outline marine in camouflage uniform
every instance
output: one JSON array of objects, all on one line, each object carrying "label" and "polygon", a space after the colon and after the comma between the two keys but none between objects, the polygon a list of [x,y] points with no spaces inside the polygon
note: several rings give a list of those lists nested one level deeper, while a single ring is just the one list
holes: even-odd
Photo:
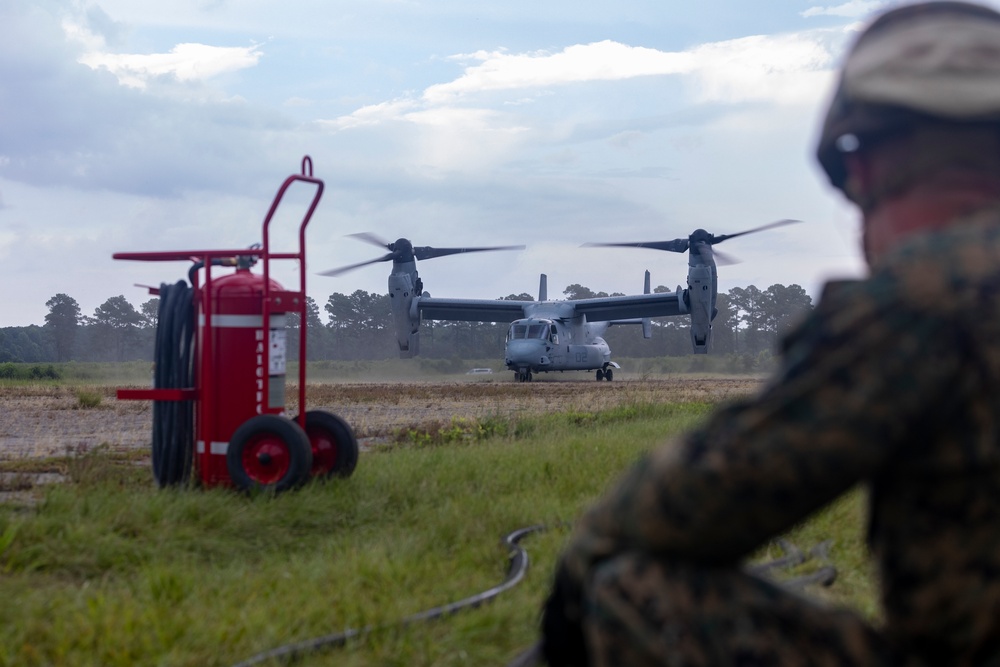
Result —
[{"label": "marine in camouflage uniform", "polygon": [[[552,665],[1000,665],[1000,131],[990,113],[1000,112],[1000,14],[964,3],[931,3],[890,11],[874,23],[854,47],[824,129],[819,155],[832,180],[868,213],[938,168],[959,162],[996,177],[996,200],[869,255],[873,270],[866,280],[829,283],[814,313],[784,341],[781,370],[760,395],[717,411],[702,428],[648,455],[582,518],[563,556],[543,618],[544,652]],[[869,541],[879,568],[885,625],[875,629],[851,611],[829,608],[740,569],[745,556],[859,484],[869,486]],[[874,142],[875,129],[892,134],[904,121],[920,159],[859,192],[833,151]],[[998,96],[952,126],[957,115],[920,105],[923,96],[942,97],[933,76],[962,69],[986,75],[984,92],[970,86],[953,90],[947,104]],[[920,89],[903,87],[884,114],[861,92],[881,76],[905,77],[906,65],[919,71]],[[859,133],[845,143],[842,129]]]}]

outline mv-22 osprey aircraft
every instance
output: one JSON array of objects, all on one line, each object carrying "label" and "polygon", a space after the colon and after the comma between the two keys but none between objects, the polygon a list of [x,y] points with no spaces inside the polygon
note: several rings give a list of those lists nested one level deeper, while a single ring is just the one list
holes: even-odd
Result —
[{"label": "mv-22 osprey aircraft", "polygon": [[611,349],[601,336],[609,326],[616,324],[641,324],[645,338],[651,338],[650,317],[690,315],[692,349],[695,354],[708,354],[711,341],[711,323],[716,314],[717,283],[716,254],[711,247],[728,239],[798,221],[784,220],[734,234],[714,235],[699,228],[688,237],[662,242],[620,243],[587,243],[588,247],[637,247],[689,254],[687,287],[664,293],[650,293],[649,271],[645,273],[644,294],[569,300],[548,300],[546,275],[541,275],[538,301],[519,300],[434,298],[425,292],[416,268],[416,261],[462,253],[521,249],[525,246],[453,248],[416,247],[406,238],[389,243],[368,232],[350,235],[389,251],[384,256],[324,272],[320,275],[336,276],[370,264],[393,261],[388,286],[400,355],[404,359],[419,354],[419,325],[422,319],[456,321],[496,322],[511,321],[505,342],[505,364],[520,382],[531,381],[534,373],[569,370],[596,371],[596,379],[611,381],[618,364],[611,360]]}]

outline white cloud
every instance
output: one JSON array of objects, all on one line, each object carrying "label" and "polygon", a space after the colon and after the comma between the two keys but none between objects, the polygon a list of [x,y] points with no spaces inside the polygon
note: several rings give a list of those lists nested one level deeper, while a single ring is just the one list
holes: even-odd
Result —
[{"label": "white cloud", "polygon": [[457,102],[461,98],[488,91],[519,89],[537,89],[582,82],[622,80],[645,76],[679,75],[692,77],[698,92],[698,101],[739,102],[755,99],[794,101],[802,98],[801,91],[790,90],[796,83],[793,78],[822,71],[830,66],[833,57],[821,31],[768,36],[761,35],[701,45],[686,51],[668,52],[642,47],[634,47],[607,40],[584,45],[574,45],[554,54],[547,53],[509,54],[502,52],[479,52],[454,58],[481,60],[479,65],[468,67],[460,77],[452,82],[430,86],[422,95],[426,104],[445,104]]},{"label": "white cloud", "polygon": [[145,89],[151,80],[166,77],[182,82],[202,81],[223,74],[255,66],[263,55],[259,45],[240,47],[227,47],[188,42],[176,44],[168,53],[136,54],[111,52],[103,35],[93,30],[86,19],[79,16],[63,18],[62,28],[67,38],[81,46],[83,51],[77,61],[95,70],[104,69],[112,73],[122,85],[138,89]]},{"label": "white cloud", "polygon": [[[421,93],[366,106],[339,118],[317,122],[320,126],[335,130],[368,128],[373,131],[390,123],[400,123],[399,146],[407,148],[396,160],[433,171],[478,171],[490,169],[526,146],[540,146],[570,139],[578,125],[587,126],[595,117],[594,102],[574,106],[574,101],[622,94],[613,117],[624,118],[663,113],[663,109],[755,103],[810,108],[825,95],[832,77],[834,54],[844,31],[823,29],[769,36],[760,35],[699,45],[684,51],[671,52],[610,41],[573,45],[555,53],[542,51],[513,54],[502,51],[481,51],[452,57],[458,61],[478,60],[452,81],[429,86]],[[671,85],[626,83],[646,77],[674,78],[677,94],[667,93]],[[608,127],[609,137],[622,130]]]},{"label": "white cloud", "polygon": [[262,54],[258,45],[246,47],[223,47],[194,43],[183,43],[175,46],[169,53],[151,54],[116,54],[92,51],[82,55],[78,61],[94,69],[105,68],[116,76],[120,83],[130,87],[142,89],[153,79],[166,76],[173,77],[182,82],[205,80],[219,75],[255,66]]},{"label": "white cloud", "polygon": [[[810,103],[826,84],[833,59],[829,31],[812,31],[785,35],[755,36],[701,45],[686,51],[669,52],[643,47],[635,47],[608,40],[571,46],[557,53],[539,52],[512,54],[501,51],[485,51],[455,56],[455,60],[479,60],[479,64],[467,67],[454,81],[428,86],[419,99],[407,98],[367,106],[326,124],[342,129],[403,119],[417,121],[425,117],[428,109],[475,105],[476,96],[499,91],[530,91],[534,94],[542,94],[552,87],[591,82],[620,81],[639,77],[677,75],[685,79],[695,102],[739,103],[761,99],[784,104]],[[514,99],[500,103],[506,106],[524,106],[527,98],[520,94]]]},{"label": "white cloud", "polygon": [[417,107],[416,103],[410,99],[400,99],[363,107],[348,115],[330,121],[322,120],[318,121],[319,125],[336,129],[344,129],[375,125],[387,121],[399,119]]},{"label": "white cloud", "polygon": [[801,13],[802,17],[809,17],[825,15],[856,18],[866,16],[878,10],[888,3],[884,0],[850,0],[847,2],[839,5],[831,6],[813,6]]},{"label": "white cloud", "polygon": [[697,101],[708,102],[735,103],[764,100],[778,104],[798,104],[814,102],[818,90],[824,90],[828,80],[833,57],[829,48],[819,38],[819,32],[771,36],[754,36],[699,46],[689,52],[696,63],[692,84]]},{"label": "white cloud", "polygon": [[536,88],[577,82],[617,80],[650,75],[675,74],[692,71],[696,64],[690,52],[666,52],[644,47],[634,47],[608,40],[589,44],[570,46],[555,54],[544,52],[520,54],[509,54],[502,52],[480,52],[452,57],[459,60],[474,59],[482,63],[465,69],[464,74],[454,81],[429,87],[423,94],[424,101],[434,104],[446,103],[467,94],[485,91]]}]

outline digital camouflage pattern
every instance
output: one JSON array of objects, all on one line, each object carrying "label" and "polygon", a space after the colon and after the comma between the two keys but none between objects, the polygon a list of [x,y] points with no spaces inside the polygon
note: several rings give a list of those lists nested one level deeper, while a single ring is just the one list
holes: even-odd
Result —
[{"label": "digital camouflage pattern", "polygon": [[794,666],[893,665],[890,649],[883,638],[856,615],[848,611],[828,609],[765,580],[735,568],[715,568],[632,553],[609,560],[597,569],[590,591],[589,607],[585,623],[591,643],[591,664],[603,666],[686,665],[722,666],[727,665]]},{"label": "digital camouflage pattern", "polygon": [[[583,588],[590,609],[585,626],[594,664],[643,664],[636,654],[646,654],[656,664],[769,664],[778,649],[792,651],[784,664],[842,663],[841,652],[854,656],[847,664],[880,663],[887,645],[897,664],[1000,665],[1000,210],[981,212],[944,231],[914,236],[881,261],[867,280],[829,284],[813,314],[785,340],[781,370],[759,396],[720,409],[696,432],[654,451],[630,471],[579,523],[564,555],[561,568]],[[852,615],[824,609],[740,572],[741,559],[859,483],[870,487],[869,540],[880,570],[885,624],[876,634]],[[791,658],[799,645],[806,658]]]}]

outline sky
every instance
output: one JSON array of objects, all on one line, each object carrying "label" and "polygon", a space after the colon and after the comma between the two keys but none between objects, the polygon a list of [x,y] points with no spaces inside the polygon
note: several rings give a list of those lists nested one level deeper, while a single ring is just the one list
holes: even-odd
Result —
[{"label": "sky", "polygon": [[[184,279],[189,263],[113,260],[112,253],[243,248],[262,240],[262,222],[281,183],[309,157],[325,191],[306,232],[306,288],[322,309],[331,293],[385,292],[390,263],[376,264],[333,278],[318,273],[380,256],[386,252],[349,236],[361,232],[437,247],[526,245],[522,251],[468,254],[418,262],[425,289],[435,297],[494,298],[538,291],[539,274],[547,273],[550,299],[572,283],[598,291],[637,293],[648,268],[654,286],[686,283],[686,256],[653,250],[584,248],[584,242],[663,241],[686,236],[698,228],[726,235],[788,217],[804,222],[728,241],[717,249],[740,261],[719,268],[720,288],[799,284],[816,298],[824,280],[862,275],[857,214],[827,182],[812,156],[819,128],[845,49],[870,17],[893,3],[875,0],[706,0],[532,1],[473,3],[462,0],[98,0],[6,0],[0,4],[0,278],[5,286],[0,327],[43,324],[52,295],[72,296],[87,316],[110,297],[122,295],[137,307],[151,297],[144,286]],[[290,187],[269,230],[275,250],[295,250],[301,217],[314,190],[300,182]],[[288,288],[297,288],[300,268],[294,261],[274,261],[271,274]]]}]

